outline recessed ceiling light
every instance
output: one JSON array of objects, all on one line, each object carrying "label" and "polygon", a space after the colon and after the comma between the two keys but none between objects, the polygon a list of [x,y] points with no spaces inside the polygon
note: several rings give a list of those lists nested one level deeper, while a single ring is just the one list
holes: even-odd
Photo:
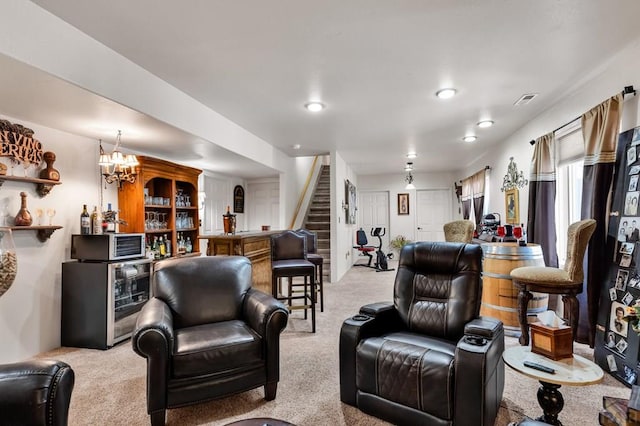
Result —
[{"label": "recessed ceiling light", "polygon": [[318,112],[324,109],[326,107],[320,102],[310,102],[306,104],[305,103],[305,108],[310,111],[313,112]]},{"label": "recessed ceiling light", "polygon": [[450,88],[443,88],[445,89],[441,89],[436,92],[436,96],[441,99],[448,99],[452,97],[457,93],[456,89]]},{"label": "recessed ceiling light", "polygon": [[411,152],[406,155],[407,158],[412,159],[417,157],[417,154],[415,152]]},{"label": "recessed ceiling light", "polygon": [[299,144],[296,144],[292,145],[292,148],[295,150],[299,150],[301,147],[301,145]]},{"label": "recessed ceiling light", "polygon": [[477,140],[477,137],[473,135],[470,135],[463,137],[462,140],[469,143],[474,142]]},{"label": "recessed ceiling light", "polygon": [[491,127],[494,123],[494,121],[490,120],[484,120],[477,123],[477,126],[481,128],[486,128]]}]

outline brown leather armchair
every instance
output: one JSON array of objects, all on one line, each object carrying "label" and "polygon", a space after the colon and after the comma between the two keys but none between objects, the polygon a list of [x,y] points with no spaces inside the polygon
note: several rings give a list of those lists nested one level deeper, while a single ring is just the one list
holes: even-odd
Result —
[{"label": "brown leather armchair", "polygon": [[362,306],[358,315],[344,321],[340,335],[340,400],[369,414],[399,425],[492,425],[497,415],[504,388],[504,337],[503,324],[496,319],[479,317],[481,298],[481,249],[479,245],[441,242],[419,242],[406,245],[401,252],[394,287],[393,301]]},{"label": "brown leather armchair", "polygon": [[271,296],[251,287],[252,277],[250,260],[241,256],[212,256],[164,260],[156,264],[152,283],[153,295],[140,312],[132,337],[132,345],[135,352],[147,359],[147,409],[153,425],[164,425],[166,409],[198,403],[264,386],[265,400],[275,399],[279,374],[279,337],[288,320],[288,312],[285,306]]},{"label": "brown leather armchair", "polygon": [[71,367],[64,362],[53,360],[31,360],[9,364],[0,365],[0,425],[26,425],[67,426],[70,400],[75,380],[75,374]]}]

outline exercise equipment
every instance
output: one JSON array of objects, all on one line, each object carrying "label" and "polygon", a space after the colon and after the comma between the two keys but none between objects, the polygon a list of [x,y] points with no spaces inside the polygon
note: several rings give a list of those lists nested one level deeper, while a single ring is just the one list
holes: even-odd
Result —
[{"label": "exercise equipment", "polygon": [[[382,236],[384,236],[386,232],[386,228],[376,227],[378,228],[372,228],[370,233],[372,237],[377,237],[379,241],[378,247],[368,245],[368,240],[365,232],[361,227],[356,233],[356,241],[358,245],[352,247],[358,250],[364,255],[368,257],[368,264],[354,264],[354,266],[359,266],[368,267],[376,270],[376,272],[389,271],[395,270],[394,268],[388,269],[387,255],[382,250]],[[371,264],[374,256],[370,253],[374,251],[376,252],[376,261],[373,267]]]}]

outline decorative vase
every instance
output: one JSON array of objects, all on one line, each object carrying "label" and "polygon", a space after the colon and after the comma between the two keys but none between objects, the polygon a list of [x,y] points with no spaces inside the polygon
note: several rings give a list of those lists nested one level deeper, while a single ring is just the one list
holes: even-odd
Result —
[{"label": "decorative vase", "polygon": [[54,167],[53,169],[53,164],[56,159],[56,154],[50,151],[48,151],[43,154],[43,158],[46,163],[46,168],[40,171],[39,176],[42,179],[46,179],[50,180],[59,181],[60,177],[59,173]]},{"label": "decorative vase", "polygon": [[14,241],[12,235],[11,229],[6,227],[0,227],[0,296],[2,296],[11,286],[17,274],[17,259]]},{"label": "decorative vase", "polygon": [[27,195],[24,191],[20,193],[21,199],[21,207],[14,220],[15,226],[31,226],[33,220],[31,215],[27,208],[27,200],[26,202]]}]

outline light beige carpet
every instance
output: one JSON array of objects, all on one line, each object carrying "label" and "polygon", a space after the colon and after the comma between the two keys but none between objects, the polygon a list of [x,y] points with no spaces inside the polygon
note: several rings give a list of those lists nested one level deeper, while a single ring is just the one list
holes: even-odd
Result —
[{"label": "light beige carpet", "polygon": [[[372,269],[353,267],[340,282],[325,284],[325,312],[317,314],[317,333],[310,334],[310,321],[303,320],[301,311],[295,311],[281,338],[281,376],[276,400],[268,402],[264,401],[262,388],[227,398],[185,408],[168,410],[167,425],[222,425],[240,419],[254,417],[270,417],[284,419],[298,425],[383,425],[387,423],[361,413],[357,409],[339,402],[338,337],[342,320],[358,312],[360,305],[392,299],[392,289],[395,272],[376,272]],[[142,425],[149,424],[145,403],[145,361],[133,352],[128,340],[107,351],[70,348],[60,348],[40,356],[60,359],[70,364],[76,373],[76,381],[70,408],[70,425]],[[566,405],[559,417],[565,426],[578,425],[596,425],[603,395],[629,398],[630,390],[607,374],[602,384],[582,387],[561,387]],[[535,417],[541,414],[536,398],[538,382],[523,376],[506,367],[506,382],[502,405],[496,424],[502,426],[526,416]],[[575,352],[590,359],[592,351],[586,346],[576,344]],[[516,338],[507,338],[507,346],[517,345]],[[394,267],[396,262],[390,262],[390,267]]]}]

